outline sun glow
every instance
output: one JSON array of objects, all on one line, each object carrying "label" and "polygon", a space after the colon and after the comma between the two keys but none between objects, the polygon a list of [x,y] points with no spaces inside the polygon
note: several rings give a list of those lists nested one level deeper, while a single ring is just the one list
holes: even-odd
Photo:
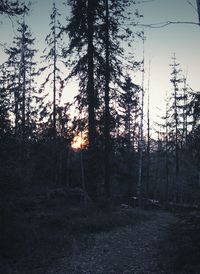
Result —
[{"label": "sun glow", "polygon": [[82,134],[80,133],[76,136],[75,136],[73,140],[71,145],[73,149],[82,149],[86,147],[87,145],[87,136],[86,134]]}]

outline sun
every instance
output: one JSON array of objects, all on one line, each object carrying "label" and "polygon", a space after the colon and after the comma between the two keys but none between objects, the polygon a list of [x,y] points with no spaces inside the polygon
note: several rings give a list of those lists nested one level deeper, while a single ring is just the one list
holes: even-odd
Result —
[{"label": "sun", "polygon": [[86,147],[87,145],[87,138],[86,134],[82,134],[82,136],[81,136],[80,132],[78,135],[74,137],[72,143],[71,142],[71,147],[74,149],[82,149]]}]

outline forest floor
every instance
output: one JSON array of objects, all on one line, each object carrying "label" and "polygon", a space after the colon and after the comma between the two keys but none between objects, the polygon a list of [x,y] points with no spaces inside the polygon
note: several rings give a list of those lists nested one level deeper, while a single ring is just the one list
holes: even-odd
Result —
[{"label": "forest floor", "polygon": [[91,207],[87,208],[67,205],[65,197],[45,196],[32,198],[28,196],[19,199],[15,199],[6,210],[2,211],[2,221],[0,225],[0,273],[5,274],[101,274],[135,274],[166,273],[170,274],[177,273],[200,273],[200,212],[171,212],[158,209],[147,209],[115,207],[100,209]]},{"label": "forest floor", "polygon": [[78,247],[78,243],[70,257],[63,257],[57,265],[47,271],[47,273],[57,273],[62,274],[66,273],[75,274],[110,274],[153,273],[172,273],[167,271],[168,265],[169,257],[168,253],[166,257],[162,254],[161,243],[166,240],[171,228],[178,220],[172,213],[158,210],[148,211],[131,209],[134,218],[134,211],[142,215],[144,220],[133,225],[129,225],[111,230],[107,232],[100,232],[87,238],[87,244],[81,251]]}]

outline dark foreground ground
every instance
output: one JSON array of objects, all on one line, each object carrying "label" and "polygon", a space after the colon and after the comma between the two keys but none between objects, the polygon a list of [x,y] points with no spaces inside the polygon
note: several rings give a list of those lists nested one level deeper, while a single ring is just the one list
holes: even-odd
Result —
[{"label": "dark foreground ground", "polygon": [[130,210],[130,218],[135,218],[134,214],[139,214],[143,217],[143,221],[130,225],[114,229],[108,232],[100,232],[92,237],[89,237],[89,242],[88,247],[80,252],[77,248],[70,257],[64,257],[56,267],[46,272],[49,273],[85,273],[90,274],[117,273],[164,273],[166,266],[160,255],[160,242],[166,238],[169,227],[177,221],[176,217],[169,213],[160,211],[151,211],[147,212],[140,210]]},{"label": "dark foreground ground", "polygon": [[171,212],[158,209],[138,209],[117,207],[101,210],[97,208],[70,207],[66,204],[65,197],[50,196],[46,197],[35,197],[32,201],[29,197],[25,197],[14,204],[10,203],[6,210],[1,209],[0,240],[0,273],[5,274],[10,273],[41,274],[45,273],[72,274],[98,274],[163,273],[200,273],[200,212]]}]

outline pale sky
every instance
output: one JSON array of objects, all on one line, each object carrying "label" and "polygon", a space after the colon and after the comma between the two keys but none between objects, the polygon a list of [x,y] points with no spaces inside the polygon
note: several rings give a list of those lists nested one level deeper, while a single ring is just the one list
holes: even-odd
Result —
[{"label": "pale sky", "polygon": [[[166,91],[170,91],[170,70],[169,65],[171,61],[172,54],[175,52],[182,69],[188,73],[188,84],[195,90],[200,90],[200,78],[199,74],[200,68],[200,26],[181,24],[177,25],[170,25],[166,27],[154,29],[144,28],[146,38],[145,47],[145,54],[146,72],[148,71],[149,60],[151,60],[150,96],[151,116],[152,120],[157,120],[157,106],[164,110],[163,98],[165,97]],[[189,4],[187,0],[153,0],[155,1],[143,3],[138,6],[139,11],[144,16],[140,21],[142,24],[157,23],[165,21],[187,21],[198,22],[198,15],[195,9],[196,5],[196,0],[188,1],[195,6],[193,7]],[[49,12],[51,9],[53,0],[33,0],[32,11],[29,18],[27,18],[27,22],[31,27],[32,32],[36,38],[36,46],[39,50],[38,56],[40,56],[45,46],[44,40],[49,31],[48,25],[49,23]],[[15,24],[12,24],[11,20],[4,16],[0,17],[0,43],[11,42],[15,32]],[[65,100],[72,100],[75,92],[76,83],[73,83],[65,92],[64,96]],[[60,9],[60,12],[63,16],[62,22],[69,13],[67,7],[62,4],[64,0],[56,0],[57,5]],[[136,58],[139,60],[142,56],[142,43],[138,42],[132,46],[136,51]],[[0,63],[5,62],[5,57],[2,47],[0,47]],[[145,81],[147,88],[148,73],[146,73]],[[140,77],[136,77],[135,81],[140,83]]]},{"label": "pale sky", "polygon": [[[169,82],[170,74],[170,69],[169,65],[171,62],[171,57],[175,52],[178,61],[184,73],[187,71],[188,84],[195,90],[200,90],[200,78],[199,74],[200,68],[200,26],[181,24],[176,25],[170,25],[163,28],[153,29],[145,28],[145,33],[147,38],[145,46],[145,53],[146,67],[150,59],[151,61],[150,96],[151,106],[151,117],[156,121],[157,111],[157,107],[164,109],[163,97],[164,99],[167,90],[169,93],[171,86]],[[196,10],[185,0],[153,0],[155,1],[143,4],[141,10],[144,16],[143,23],[157,23],[165,21],[187,21],[198,22],[198,16]],[[192,0],[191,2],[196,8],[196,0]],[[145,71],[149,71],[147,67]]]}]

